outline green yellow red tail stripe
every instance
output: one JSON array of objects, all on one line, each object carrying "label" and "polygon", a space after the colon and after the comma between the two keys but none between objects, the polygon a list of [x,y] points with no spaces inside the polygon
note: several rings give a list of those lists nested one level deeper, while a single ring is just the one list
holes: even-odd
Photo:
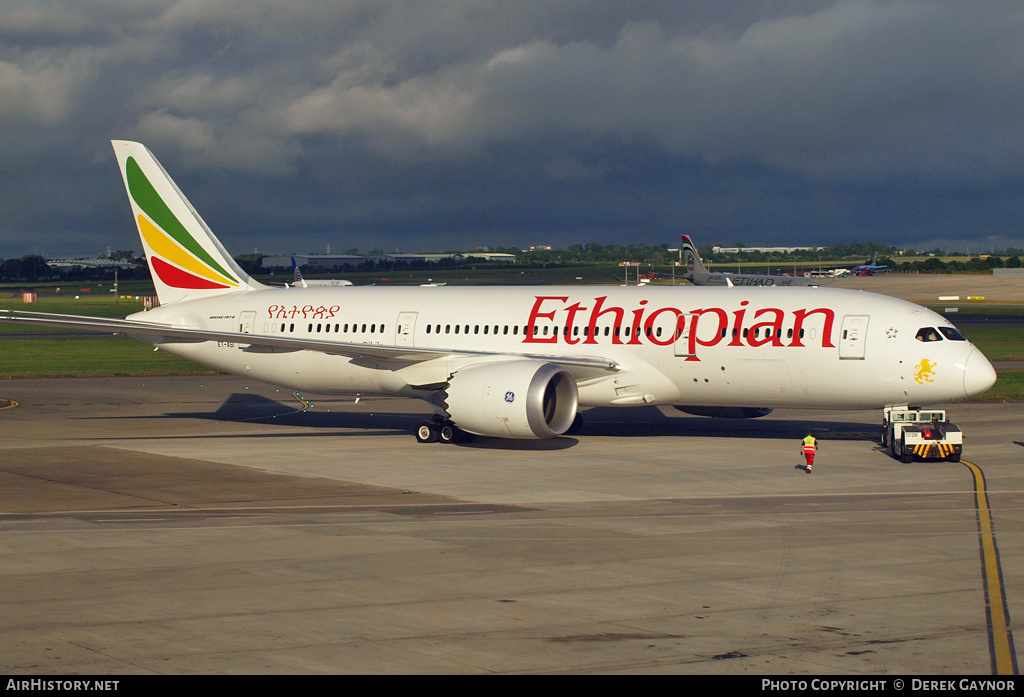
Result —
[{"label": "green yellow red tail stripe", "polygon": [[135,158],[130,156],[125,163],[125,175],[131,197],[145,215],[140,214],[137,219],[140,233],[152,251],[151,259],[153,270],[164,284],[177,288],[194,289],[225,289],[239,286],[239,281],[209,254],[174,214],[161,197],[144,173]]}]

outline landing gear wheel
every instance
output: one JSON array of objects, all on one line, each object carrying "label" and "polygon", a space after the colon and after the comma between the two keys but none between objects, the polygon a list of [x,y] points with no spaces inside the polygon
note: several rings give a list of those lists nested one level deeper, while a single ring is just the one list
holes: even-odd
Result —
[{"label": "landing gear wheel", "polygon": [[440,429],[433,421],[425,420],[418,423],[416,429],[415,434],[417,442],[422,443],[433,443],[438,441],[440,436]]},{"label": "landing gear wheel", "polygon": [[459,442],[459,431],[455,425],[449,421],[445,421],[439,428],[439,442],[446,444]]},{"label": "landing gear wheel", "polygon": [[473,441],[476,436],[463,430],[450,421],[445,420],[438,428],[439,436],[439,442],[444,443],[461,443]]}]

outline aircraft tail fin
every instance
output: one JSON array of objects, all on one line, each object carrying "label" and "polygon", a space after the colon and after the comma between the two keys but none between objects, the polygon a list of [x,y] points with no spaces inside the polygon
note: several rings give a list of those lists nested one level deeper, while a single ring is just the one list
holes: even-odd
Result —
[{"label": "aircraft tail fin", "polygon": [[263,287],[240,268],[149,150],[140,143],[125,141],[112,141],[156,290],[162,305],[240,291],[253,290]]},{"label": "aircraft tail fin", "polygon": [[305,281],[302,276],[301,272],[294,257],[291,258],[293,270],[293,285],[300,285],[304,288],[308,287]]},{"label": "aircraft tail fin", "polygon": [[695,246],[690,237],[686,235],[682,235],[682,250],[688,273],[698,273],[705,274],[710,273],[703,264]]}]

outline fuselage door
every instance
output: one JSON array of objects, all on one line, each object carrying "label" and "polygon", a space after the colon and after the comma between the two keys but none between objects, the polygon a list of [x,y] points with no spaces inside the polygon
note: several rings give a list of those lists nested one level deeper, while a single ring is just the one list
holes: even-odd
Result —
[{"label": "fuselage door", "polygon": [[843,319],[839,347],[839,359],[846,359],[861,360],[865,358],[865,342],[869,320],[869,316],[863,315],[846,315]]},{"label": "fuselage door", "polygon": [[691,345],[691,334],[695,329],[694,325],[698,316],[694,314],[684,314],[679,317],[676,329],[676,338],[674,344],[674,355],[678,357],[693,357],[695,344]]},{"label": "fuselage door", "polygon": [[396,345],[411,347],[415,345],[415,326],[418,313],[414,312],[403,312],[398,315],[397,328]]},{"label": "fuselage door", "polygon": [[240,313],[239,322],[239,332],[243,334],[249,334],[253,333],[253,325],[255,320],[256,312],[254,311],[246,311]]}]

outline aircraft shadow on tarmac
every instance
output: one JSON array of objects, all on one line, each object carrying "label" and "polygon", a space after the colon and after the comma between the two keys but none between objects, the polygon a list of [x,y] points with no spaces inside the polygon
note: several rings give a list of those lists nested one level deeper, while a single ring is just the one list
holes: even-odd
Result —
[{"label": "aircraft shadow on tarmac", "polygon": [[[770,416],[758,419],[737,419],[666,415],[656,407],[636,407],[628,409],[596,408],[583,411],[583,427],[578,436],[629,437],[724,437],[762,439],[800,440],[810,431],[822,440],[878,441],[880,430],[878,425],[842,421],[774,419]],[[398,405],[391,399],[363,401],[361,411],[352,411],[352,402],[344,402],[339,410],[339,401],[308,399],[308,406],[294,402],[284,402],[249,393],[232,394],[217,410],[167,413],[168,417],[244,423],[280,424],[284,426],[331,430],[317,435],[334,436],[383,435],[388,434],[409,435],[419,420],[426,418],[428,414],[390,411],[386,407]],[[575,437],[564,436],[546,441],[527,441],[480,437],[461,446],[495,449],[564,449],[579,443]],[[375,411],[371,405],[379,404],[384,411]],[[342,435],[336,429],[352,429]]]},{"label": "aircraft shadow on tarmac", "polygon": [[[355,429],[354,433],[342,435],[381,435],[385,433],[410,434],[416,422],[426,417],[426,414],[403,413],[386,410],[387,399],[362,401],[367,405],[382,402],[386,411],[344,411],[335,409],[337,402],[320,403],[318,399],[308,399],[306,403],[295,401],[284,402],[249,393],[235,393],[226,399],[220,407],[213,411],[169,412],[165,415],[174,418],[188,418],[239,423],[277,423],[283,426],[297,426],[326,429]],[[326,435],[338,436],[343,434],[331,433]],[[352,405],[350,400],[345,405]]]},{"label": "aircraft shadow on tarmac", "polygon": [[[322,401],[314,398],[307,398],[308,406],[294,402],[284,402],[249,393],[234,393],[216,411],[169,412],[165,415],[172,418],[187,418],[239,423],[279,424],[283,426],[322,429],[321,433],[310,433],[309,436],[347,437],[395,435],[410,437],[417,423],[430,416],[428,412],[412,413],[388,410],[397,401],[392,398],[363,398],[360,403],[365,407],[378,403],[384,410],[379,412],[374,410],[352,411],[352,400],[341,402],[335,398],[328,398]],[[515,440],[481,437],[457,445],[468,447],[511,450],[556,450],[568,448],[578,443],[576,439],[566,436],[549,440]],[[255,438],[278,437],[277,433],[248,436]],[[295,432],[278,434],[293,437]],[[340,434],[337,429],[346,429]]]},{"label": "aircraft shadow on tarmac", "polygon": [[866,441],[879,441],[881,426],[847,421],[832,421],[808,419],[786,419],[769,416],[752,419],[712,418],[686,415],[666,416],[656,407],[641,407],[628,410],[634,415],[628,421],[617,418],[623,415],[623,410],[611,408],[597,408],[584,412],[584,426],[581,433],[617,437],[651,436],[730,437],[761,439],[801,440],[810,431],[821,440]]}]

